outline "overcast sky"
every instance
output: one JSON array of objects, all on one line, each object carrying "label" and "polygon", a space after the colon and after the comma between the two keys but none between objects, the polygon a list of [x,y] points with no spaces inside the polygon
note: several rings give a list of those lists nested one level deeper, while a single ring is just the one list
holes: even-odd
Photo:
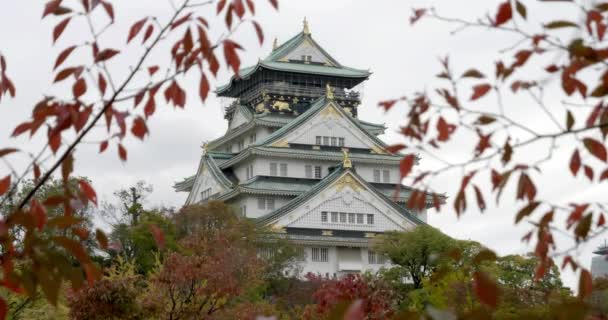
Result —
[{"label": "overcast sky", "polygon": [[[507,35],[488,33],[483,30],[469,30],[450,36],[451,26],[425,21],[413,27],[409,26],[410,8],[433,5],[448,15],[466,18],[476,17],[495,10],[498,1],[477,0],[457,1],[350,1],[346,0],[296,1],[280,1],[280,11],[275,13],[265,1],[256,1],[260,19],[267,41],[260,47],[251,28],[247,26],[235,36],[247,50],[243,56],[243,65],[249,65],[269,54],[273,38],[277,37],[280,43],[301,31],[303,17],[307,17],[314,38],[342,64],[361,69],[370,68],[373,74],[366,83],[359,117],[367,121],[385,123],[389,129],[382,138],[390,144],[403,141],[395,132],[404,119],[403,108],[396,108],[387,114],[377,107],[378,101],[424,89],[434,84],[439,70],[437,58],[449,53],[454,65],[475,66],[482,70],[491,70],[497,51],[514,39]],[[195,173],[203,142],[222,136],[226,128],[219,99],[212,95],[204,106],[199,100],[194,90],[184,111],[161,105],[157,106],[157,112],[148,124],[151,133],[144,143],[128,137],[129,161],[122,164],[113,148],[101,156],[97,154],[98,146],[93,144],[80,147],[77,154],[76,173],[90,178],[103,199],[111,200],[112,191],[143,179],[155,186],[148,205],[163,205],[179,207],[185,200],[186,194],[173,192],[172,183]],[[73,35],[63,39],[54,47],[51,42],[51,30],[56,21],[40,21],[43,1],[5,1],[0,14],[0,51],[8,58],[9,72],[17,87],[17,99],[3,99],[0,103],[0,146],[19,146],[33,152],[38,150],[40,143],[28,141],[27,137],[8,139],[16,124],[28,118],[34,103],[50,90],[51,70],[57,53],[87,31],[82,24],[69,25],[65,33]],[[453,237],[476,240],[502,254],[523,253],[534,249],[519,242],[529,226],[513,226],[514,214],[520,205],[505,200],[500,207],[490,206],[484,215],[471,210],[458,220],[450,207],[440,214],[430,213],[428,222]],[[565,202],[598,199],[608,191],[604,186],[587,190],[584,183],[561,175],[567,169],[563,162],[544,169],[541,181],[545,183],[539,190],[539,198]],[[131,23],[146,15],[159,16],[161,20],[173,12],[167,0],[114,1],[118,24],[102,38],[104,45],[123,49],[127,30]],[[457,172],[433,183],[438,191],[453,197],[460,181]],[[513,115],[542,129],[550,125],[536,118],[537,113],[520,110]],[[589,267],[592,251],[604,239],[597,239],[578,252],[581,262]],[[468,151],[457,146],[442,153],[442,157],[457,159]],[[137,56],[135,51],[113,67],[127,70]],[[569,272],[564,272],[563,279],[567,285],[576,286],[576,278]],[[215,85],[227,82],[229,74],[223,69]],[[421,166],[432,167],[438,164],[423,157]],[[504,199],[512,198],[513,190],[507,190]],[[513,100],[512,109],[523,107]],[[197,83],[187,80],[193,89]],[[0,166],[0,173],[7,169]]]}]

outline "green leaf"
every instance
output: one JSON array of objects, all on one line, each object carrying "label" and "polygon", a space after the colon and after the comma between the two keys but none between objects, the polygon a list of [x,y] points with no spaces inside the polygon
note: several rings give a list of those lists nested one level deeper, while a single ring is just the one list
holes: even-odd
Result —
[{"label": "green leaf", "polygon": [[538,202],[532,202],[527,205],[527,206],[523,208],[517,213],[515,222],[516,224],[520,222],[523,218],[528,216],[538,207],[540,203]]},{"label": "green leaf", "polygon": [[545,28],[550,29],[556,29],[560,28],[571,27],[578,28],[579,26],[575,23],[568,21],[563,20],[559,20],[557,21],[553,21],[548,23],[544,25]]},{"label": "green leaf", "polygon": [[571,112],[568,109],[567,114],[567,130],[569,131],[571,130],[573,126],[575,121],[573,116]]},{"label": "green leaf", "polygon": [[524,19],[528,18],[527,17],[527,10],[525,6],[520,1],[516,1],[516,9],[520,16]]}]

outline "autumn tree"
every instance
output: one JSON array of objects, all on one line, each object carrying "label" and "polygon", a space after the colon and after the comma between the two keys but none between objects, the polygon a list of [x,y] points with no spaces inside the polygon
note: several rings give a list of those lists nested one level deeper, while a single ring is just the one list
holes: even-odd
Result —
[{"label": "autumn tree", "polygon": [[[254,18],[257,3],[252,1],[232,0],[205,1],[185,0],[170,3],[171,15],[166,19],[144,15],[123,32],[126,45],[122,48],[110,45],[105,35],[108,30],[118,28],[114,7],[109,0],[84,0],[74,1],[48,0],[41,8],[42,18],[56,23],[51,32],[52,42],[60,48],[52,70],[41,70],[53,73],[52,91],[42,93],[39,102],[32,106],[32,117],[14,127],[12,138],[26,135],[40,137],[46,141],[40,151],[31,151],[26,147],[3,142],[0,153],[4,166],[0,175],[0,195],[14,196],[20,181],[31,176],[35,182],[31,190],[15,201],[15,209],[3,218],[1,231],[3,271],[2,285],[16,292],[34,292],[39,283],[27,283],[27,277],[16,274],[13,267],[16,262],[25,261],[57,270],[54,278],[41,281],[54,288],[73,277],[64,267],[46,255],[49,251],[48,241],[42,241],[37,234],[50,226],[46,223],[47,207],[61,207],[68,220],[73,214],[75,201],[83,200],[97,204],[97,195],[90,183],[82,179],[78,181],[78,190],[73,191],[66,187],[73,170],[74,159],[83,142],[98,144],[99,153],[112,149],[122,161],[127,161],[128,151],[124,144],[125,138],[132,137],[143,140],[149,134],[147,123],[154,115],[158,104],[168,104],[181,109],[195,97],[203,101],[207,98],[213,79],[223,63],[237,74],[240,66],[239,52],[244,48],[230,38],[241,26],[252,25],[261,43],[263,39],[262,29]],[[81,242],[55,236],[51,241],[75,257],[91,283],[99,277],[99,271],[84,250]],[[6,99],[17,95],[19,85],[11,81],[9,65],[15,57],[0,56],[0,99]],[[63,195],[41,201],[34,197],[53,175],[60,175],[65,186]],[[181,79],[194,75],[200,80],[194,94],[188,94]],[[23,248],[13,246],[15,230],[20,230],[28,240]],[[66,35],[77,28],[90,31],[85,38],[70,37],[71,43],[65,41]],[[208,10],[223,18],[220,23],[208,21],[204,16]],[[28,163],[15,167],[13,159],[22,154],[31,159]],[[5,318],[7,304],[0,300],[0,319]],[[105,235],[98,233],[100,249],[106,249]],[[222,34],[218,39],[211,36],[210,29]],[[151,61],[152,54],[168,58]],[[277,8],[277,0],[271,0],[270,4]],[[76,229],[72,224],[66,228]]]},{"label": "autumn tree", "polygon": [[[513,211],[514,223],[529,226],[529,231],[521,236],[523,241],[532,243],[538,262],[535,272],[536,279],[541,279],[556,262],[563,268],[570,268],[579,273],[579,293],[582,298],[591,293],[592,283],[590,272],[579,265],[573,253],[586,242],[603,234],[606,229],[606,203],[601,199],[564,203],[543,197],[542,191],[550,184],[584,183],[589,189],[601,185],[608,176],[606,141],[608,133],[608,109],[605,98],[608,93],[605,37],[608,3],[601,1],[541,1],[530,11],[530,1],[502,1],[486,15],[477,19],[467,19],[451,16],[437,8],[415,8],[410,20],[412,24],[432,20],[445,23],[455,28],[454,35],[473,30],[490,32],[495,39],[515,39],[502,41],[492,60],[477,59],[470,67],[451,63],[460,52],[447,52],[452,59],[442,58],[438,67],[437,83],[417,92],[381,102],[380,106],[386,110],[399,106],[406,109],[407,115],[400,130],[405,142],[392,146],[391,151],[407,152],[401,163],[401,177],[416,189],[409,202],[410,207],[423,208],[427,202],[433,203],[437,210],[454,210],[458,216],[474,208],[483,212],[492,200],[499,206],[509,197],[518,204]],[[457,190],[444,204],[431,187],[439,178],[459,176]],[[439,164],[431,168],[414,168],[416,156],[435,160]],[[442,152],[453,148],[468,150],[462,159],[449,159]],[[563,175],[541,179],[550,168],[562,168]],[[566,17],[554,14],[556,6],[567,7]],[[558,247],[556,237],[570,239],[570,245]]]}]

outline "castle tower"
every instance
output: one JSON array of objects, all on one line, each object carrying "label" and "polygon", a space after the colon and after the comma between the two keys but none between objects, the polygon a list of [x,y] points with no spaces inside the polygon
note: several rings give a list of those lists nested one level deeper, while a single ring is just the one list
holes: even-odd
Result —
[{"label": "castle tower", "polygon": [[592,252],[598,256],[592,257],[591,271],[593,278],[602,277],[608,277],[608,245],[605,243],[604,245],[599,247],[596,251]]},{"label": "castle tower", "polygon": [[412,189],[400,185],[399,163],[404,155],[391,153],[385,143],[377,137],[385,132],[385,125],[369,123],[359,119],[357,110],[361,102],[356,87],[370,76],[370,72],[345,66],[329,55],[313,38],[307,22],[301,32],[281,45],[275,45],[269,56],[258,61],[256,65],[240,70],[238,78],[233,77],[229,83],[217,89],[218,96],[231,98],[235,100],[224,112],[229,123],[227,132],[222,136],[206,144],[196,174],[176,184],[174,189],[189,193],[186,205],[208,201],[212,199],[224,201],[242,215],[272,228],[277,234],[303,247],[306,257],[301,270],[328,276],[339,276],[347,273],[376,270],[389,262],[369,249],[372,240],[376,235],[391,230],[407,230],[425,222],[425,212],[413,212],[405,207]]}]

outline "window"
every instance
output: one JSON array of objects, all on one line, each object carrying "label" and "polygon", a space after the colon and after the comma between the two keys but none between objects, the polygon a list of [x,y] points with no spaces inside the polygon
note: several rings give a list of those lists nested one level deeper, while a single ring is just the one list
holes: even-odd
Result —
[{"label": "window", "polygon": [[340,223],[346,223],[347,219],[347,214],[345,213],[340,213]]},{"label": "window", "polygon": [[251,136],[250,134],[249,141],[249,143],[252,144],[256,142],[256,135],[254,132]]},{"label": "window", "polygon": [[277,163],[270,163],[270,176],[276,176],[278,175],[277,170]]},{"label": "window", "polygon": [[337,146],[337,138],[335,137],[331,137],[331,146]]},{"label": "window", "polygon": [[306,178],[312,178],[312,166],[310,165],[305,165],[305,174]]},{"label": "window", "polygon": [[355,216],[357,216],[353,213],[349,213],[348,216],[348,223],[350,224],[354,224],[355,222]]},{"label": "window", "polygon": [[253,171],[253,165],[250,165],[246,167],[246,179],[250,179],[254,176]]},{"label": "window", "polygon": [[276,252],[275,248],[271,248],[265,247],[267,248],[262,248],[258,249],[258,256],[264,259],[270,259],[274,257]]},{"label": "window", "polygon": [[207,189],[201,192],[201,200],[205,200],[209,198],[211,195],[211,188],[207,188]]},{"label": "window", "polygon": [[323,145],[329,145],[330,137],[324,136],[323,139]]},{"label": "window", "polygon": [[369,252],[368,250],[368,264],[385,264],[386,260],[385,256],[381,254],[370,250]]},{"label": "window", "polygon": [[328,213],[326,212],[321,212],[321,222],[327,222],[328,220]]},{"label": "window", "polygon": [[380,170],[376,169],[374,169],[373,174],[373,181],[376,182],[380,182]]},{"label": "window", "polygon": [[364,222],[364,215],[362,214],[357,214],[357,224],[363,224]]},{"label": "window", "polygon": [[241,208],[241,214],[242,216],[246,216],[247,210],[246,205],[242,205]]},{"label": "window", "polygon": [[337,223],[338,221],[338,213],[336,212],[331,212],[331,222],[333,223]]},{"label": "window", "polygon": [[383,181],[384,183],[388,183],[390,180],[390,171],[388,170],[383,170]]},{"label": "window", "polygon": [[320,136],[316,136],[316,145],[321,145],[322,143],[322,137]]},{"label": "window", "polygon": [[321,166],[315,166],[315,178],[320,179],[321,177]]},{"label": "window", "polygon": [[230,145],[228,146],[227,146],[225,150],[226,152],[231,153],[232,151],[232,146]]},{"label": "window", "polygon": [[288,176],[287,175],[287,164],[285,163],[281,163],[280,166],[280,175],[284,177]]},{"label": "window", "polygon": [[250,177],[249,165],[248,167],[247,165],[246,170],[246,179],[249,179]]},{"label": "window", "polygon": [[312,261],[319,262],[327,262],[329,261],[328,256],[329,256],[328,252],[328,248],[311,248],[312,254]]},{"label": "window", "polygon": [[341,138],[338,138],[338,146],[343,147],[344,147],[345,143],[345,139],[343,137],[339,137]]},{"label": "window", "polygon": [[367,217],[367,224],[374,224],[374,215],[372,214],[368,214]]},{"label": "window", "polygon": [[244,141],[242,140],[238,142],[238,151],[240,151],[244,149]]},{"label": "window", "polygon": [[273,210],[275,209],[275,200],[271,198],[260,197],[259,199],[258,197],[258,209],[262,209],[262,210],[266,209]]}]

